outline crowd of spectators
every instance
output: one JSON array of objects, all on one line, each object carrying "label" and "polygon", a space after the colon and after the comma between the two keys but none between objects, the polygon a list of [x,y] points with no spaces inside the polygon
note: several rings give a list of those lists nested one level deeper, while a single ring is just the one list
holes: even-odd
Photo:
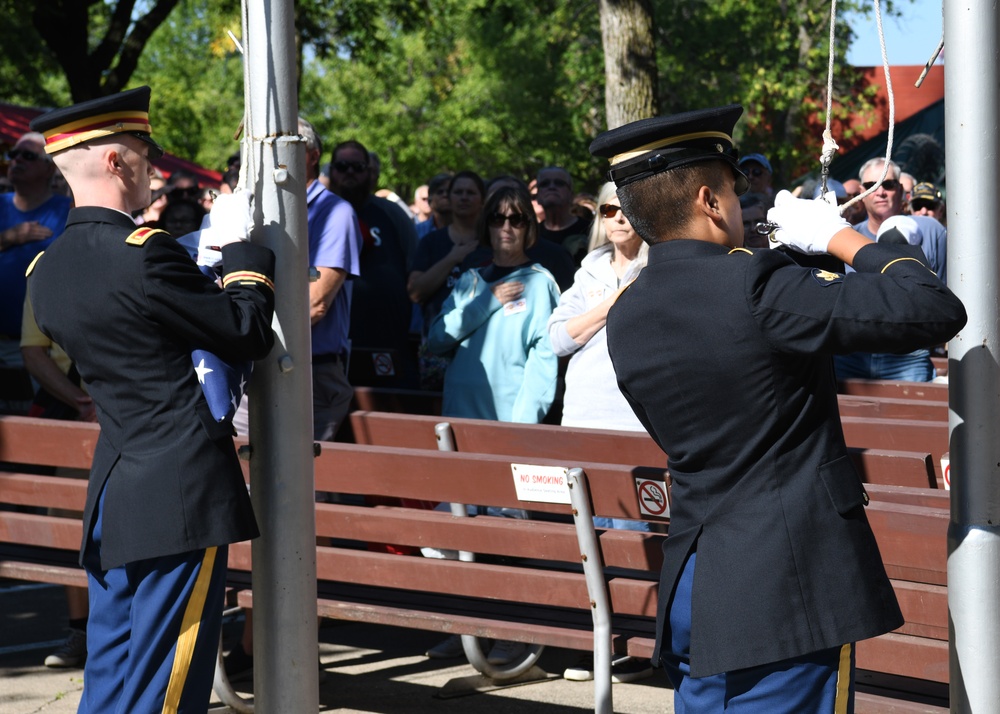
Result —
[{"label": "crowd of spectators", "polygon": [[[564,167],[545,166],[527,180],[506,174],[487,181],[473,170],[434,173],[414,191],[412,205],[379,184],[380,166],[377,155],[355,139],[340,141],[324,156],[321,139],[304,118],[298,127],[307,144],[309,258],[320,278],[310,285],[315,438],[334,439],[357,385],[442,391],[445,415],[535,423],[547,421],[578,427],[642,429],[619,392],[608,355],[604,323],[611,303],[645,266],[647,248],[621,212],[613,183],[604,184],[595,196],[575,190],[573,178]],[[37,134],[26,134],[7,152],[9,193],[0,194],[0,410],[20,415],[39,408],[36,393],[61,406],[62,418],[94,419],[93,406],[67,360],[28,323],[22,328],[26,268],[32,259],[63,232],[72,200]],[[874,240],[899,241],[920,245],[936,273],[945,278],[946,240],[944,197],[939,186],[903,173],[895,163],[873,158],[862,167],[857,179],[825,182],[830,196],[857,230]],[[228,160],[220,187],[202,185],[197,174],[182,170],[153,178],[152,202],[134,220],[180,237],[199,230],[218,193],[233,193],[240,177],[240,155]],[[751,152],[738,161],[751,186],[741,200],[746,248],[770,249],[767,235],[757,230],[775,199],[772,165],[764,154]],[[929,380],[935,376],[929,350],[904,355],[847,354],[836,360],[837,376]],[[69,640],[51,666],[77,666],[83,650]],[[71,608],[71,639],[78,636],[86,621],[85,601]],[[796,190],[799,196],[818,197],[821,186],[807,179]],[[601,527],[643,527],[625,522],[600,522]],[[588,662],[579,664],[578,679],[587,675]],[[878,183],[862,202],[853,200]],[[643,661],[633,671],[648,671]]]}]

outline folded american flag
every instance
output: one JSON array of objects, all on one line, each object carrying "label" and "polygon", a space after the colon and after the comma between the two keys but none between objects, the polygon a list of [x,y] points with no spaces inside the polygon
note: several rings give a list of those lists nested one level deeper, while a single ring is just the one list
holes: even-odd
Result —
[{"label": "folded american flag", "polygon": [[[193,349],[192,354],[192,361],[198,380],[213,416],[219,422],[232,420],[246,391],[253,367],[253,361],[242,361],[235,363],[228,363],[211,352],[201,349]],[[210,266],[200,266],[201,271],[214,280],[218,277]]]}]

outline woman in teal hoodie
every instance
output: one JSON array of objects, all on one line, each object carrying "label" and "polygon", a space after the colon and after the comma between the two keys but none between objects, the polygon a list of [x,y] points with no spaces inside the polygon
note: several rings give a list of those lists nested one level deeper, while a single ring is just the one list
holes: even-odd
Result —
[{"label": "woman in teal hoodie", "polygon": [[453,359],[445,374],[442,415],[527,423],[540,423],[553,402],[556,386],[557,362],[548,337],[547,322],[561,295],[554,277],[544,268],[532,262],[524,252],[537,240],[537,225],[528,195],[520,188],[502,187],[488,197],[478,223],[479,241],[493,250],[493,262],[483,267],[464,272],[429,329],[428,348],[436,354],[451,355]]}]

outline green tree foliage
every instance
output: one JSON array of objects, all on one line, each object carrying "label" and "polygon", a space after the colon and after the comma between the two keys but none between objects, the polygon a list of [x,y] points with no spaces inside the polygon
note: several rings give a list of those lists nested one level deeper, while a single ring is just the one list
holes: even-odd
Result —
[{"label": "green tree foliage", "polygon": [[585,148],[602,123],[602,62],[598,19],[593,4],[579,0],[541,0],[535,3],[512,0],[461,2],[454,0],[429,0],[422,24],[400,31],[393,16],[376,12],[369,20],[370,34],[378,39],[379,52],[343,45],[337,52],[305,62],[300,105],[330,146],[346,138],[357,138],[382,157],[382,183],[405,193],[440,170],[473,169],[486,176],[509,172],[525,179],[544,165],[561,164],[591,184],[599,175]]},{"label": "green tree foliage", "polygon": [[[178,0],[13,0],[2,0],[6,25],[2,30],[6,56],[0,78],[4,85],[8,85],[10,69],[22,73],[26,80],[36,80],[32,87],[13,93],[13,98],[35,99],[34,103],[62,103],[66,88],[73,101],[77,102],[118,92],[126,87],[150,37],[176,6]],[[51,81],[55,68],[62,74],[66,85]]]},{"label": "green tree foliage", "polygon": [[0,56],[0,96],[5,102],[21,105],[43,107],[59,106],[70,101],[70,94],[67,80],[54,56],[48,49],[32,24],[31,17],[34,3],[21,0],[0,0],[0,47],[4,48]]},{"label": "green tree foliage", "polygon": [[235,2],[183,0],[150,40],[132,78],[132,86],[147,84],[154,88],[151,105],[151,122],[155,138],[171,153],[216,170],[223,170],[228,156],[240,150],[239,143],[234,137],[239,129],[244,109],[242,58],[226,31],[231,31],[237,38],[242,34],[239,4]]},{"label": "green tree foliage", "polygon": [[[727,103],[741,103],[746,109],[738,128],[738,144],[744,152],[758,151],[770,156],[779,186],[805,171],[816,171],[823,144],[820,132],[825,115],[829,43],[830,0],[712,0],[659,0],[655,10],[659,32],[660,102],[663,113]],[[859,89],[860,72],[846,64],[846,53],[854,34],[843,19],[848,12],[860,10],[860,2],[839,2],[835,52],[834,113],[841,118],[871,109],[871,93]],[[820,125],[814,124],[818,113]]]},{"label": "green tree foliage", "polygon": [[[471,168],[487,176],[508,172],[527,179],[544,165],[565,165],[584,188],[596,189],[607,167],[588,156],[587,145],[605,127],[604,66],[598,3],[588,0],[299,0],[294,4],[299,37],[301,113],[312,121],[326,142],[325,161],[335,142],[356,137],[383,157],[382,183],[404,194],[438,171]],[[154,86],[153,124],[157,137],[173,152],[217,169],[238,146],[233,137],[242,115],[242,63],[225,30],[241,35],[240,4],[235,0],[0,0],[8,23],[1,27],[0,85],[7,101],[52,106],[81,97],[78,76],[90,77],[90,90],[103,93],[141,84]],[[782,181],[816,167],[822,143],[813,120],[825,105],[829,0],[653,0],[660,112],[667,113],[731,102],[741,102],[747,110],[738,128],[739,148],[769,154]],[[851,33],[842,22],[838,34],[835,94],[842,114],[861,112],[870,99],[855,88],[857,73],[845,64]],[[57,52],[48,29],[39,34],[37,20],[60,10],[65,17],[52,25],[65,29],[67,41]],[[840,15],[860,9],[860,1],[840,0]],[[177,5],[151,32],[151,24],[167,6]],[[131,72],[127,57],[138,58]]]}]

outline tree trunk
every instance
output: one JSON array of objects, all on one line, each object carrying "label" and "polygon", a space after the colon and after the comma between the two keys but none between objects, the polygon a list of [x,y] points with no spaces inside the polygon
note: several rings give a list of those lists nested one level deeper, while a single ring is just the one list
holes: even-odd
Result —
[{"label": "tree trunk", "polygon": [[605,98],[607,126],[611,129],[636,120],[654,116],[658,113],[657,90],[657,74],[653,28],[653,14],[651,0],[600,0],[600,10],[602,41],[605,57]]}]

